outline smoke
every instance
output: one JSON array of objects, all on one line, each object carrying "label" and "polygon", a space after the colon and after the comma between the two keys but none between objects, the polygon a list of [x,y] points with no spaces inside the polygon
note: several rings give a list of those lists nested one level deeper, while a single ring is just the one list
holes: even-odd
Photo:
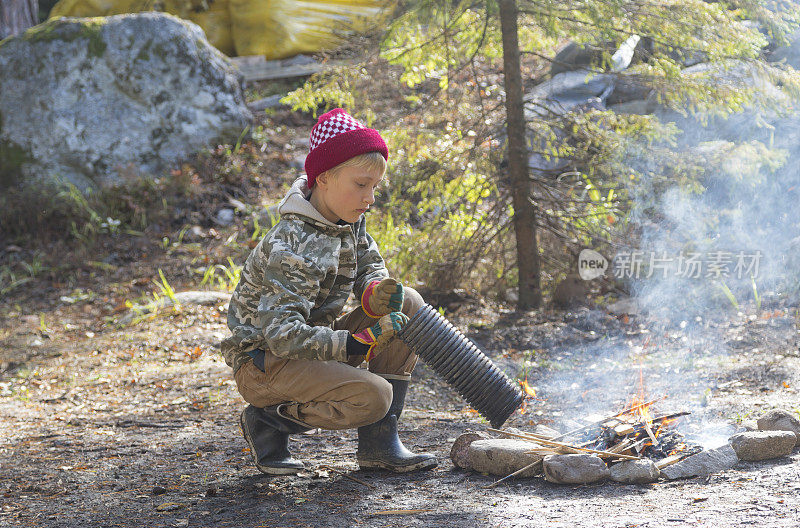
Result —
[{"label": "smoke", "polygon": [[[613,414],[639,390],[640,378],[646,397],[666,397],[654,407],[664,411],[690,410],[694,414],[681,431],[706,448],[724,444],[732,430],[723,410],[714,408],[714,373],[729,355],[724,321],[752,316],[772,305],[794,305],[800,274],[800,217],[797,213],[800,200],[800,116],[782,116],[762,110],[771,106],[765,102],[726,119],[703,116],[688,119],[662,109],[658,115],[664,121],[675,119],[683,132],[678,147],[682,154],[704,168],[696,182],[658,180],[666,171],[644,145],[632,144],[623,153],[645,178],[631,183],[628,190],[634,201],[630,219],[638,227],[637,241],[614,255],[610,272],[627,285],[641,313],[639,328],[625,328],[608,316],[590,312],[576,315],[578,327],[582,318],[604,318],[605,336],[588,344],[555,353],[562,366],[536,381],[539,392],[561,409],[553,419],[562,430]],[[776,88],[770,83],[764,97],[774,97]],[[767,82],[761,78],[754,86],[763,89]]]}]

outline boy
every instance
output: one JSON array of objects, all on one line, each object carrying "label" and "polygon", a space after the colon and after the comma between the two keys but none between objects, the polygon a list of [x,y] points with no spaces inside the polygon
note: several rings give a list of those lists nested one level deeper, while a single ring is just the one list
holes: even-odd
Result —
[{"label": "boy", "polygon": [[[381,468],[401,472],[436,467],[434,455],[413,453],[405,448],[397,436],[397,421],[403,408],[406,392],[417,358],[399,339],[391,339],[423,304],[420,294],[390,278],[375,242],[366,231],[364,214],[375,201],[374,192],[385,172],[388,148],[378,132],[364,126],[340,108],[320,116],[311,133],[310,150],[305,162],[306,176],[297,180],[279,206],[280,220],[263,238],[246,260],[228,311],[228,325],[233,334],[220,344],[227,363],[232,367],[239,392],[250,405],[241,413],[240,424],[259,470],[268,474],[292,474],[305,467],[288,452],[288,436],[315,428],[338,429],[358,427],[357,459],[361,468]],[[361,300],[361,306],[337,319],[351,291]],[[368,370],[356,366],[368,361]]]}]

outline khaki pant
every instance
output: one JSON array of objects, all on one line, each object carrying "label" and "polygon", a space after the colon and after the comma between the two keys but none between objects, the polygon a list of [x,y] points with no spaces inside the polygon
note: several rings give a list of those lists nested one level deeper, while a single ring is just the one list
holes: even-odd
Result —
[{"label": "khaki pant", "polygon": [[[335,361],[301,360],[280,358],[266,351],[264,373],[250,361],[243,364],[235,375],[238,391],[247,402],[257,407],[263,407],[289,402],[285,410],[288,415],[314,428],[345,429],[371,424],[384,417],[392,401],[392,387],[385,379],[409,379],[418,358],[400,339],[395,339],[370,361],[367,369],[357,367],[365,360],[364,356],[351,356],[346,363]],[[334,330],[346,329],[353,334],[376,323],[359,307],[335,321]],[[411,317],[425,302],[415,289],[406,287],[402,312]]]}]

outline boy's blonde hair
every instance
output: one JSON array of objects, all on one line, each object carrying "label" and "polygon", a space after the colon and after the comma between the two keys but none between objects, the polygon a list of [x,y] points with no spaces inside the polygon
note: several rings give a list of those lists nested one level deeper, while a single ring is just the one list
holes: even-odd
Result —
[{"label": "boy's blonde hair", "polygon": [[385,173],[387,165],[386,161],[380,152],[369,152],[355,156],[326,171],[330,177],[335,177],[338,175],[339,169],[346,167],[354,167],[363,168],[370,171],[380,172],[381,176]]}]

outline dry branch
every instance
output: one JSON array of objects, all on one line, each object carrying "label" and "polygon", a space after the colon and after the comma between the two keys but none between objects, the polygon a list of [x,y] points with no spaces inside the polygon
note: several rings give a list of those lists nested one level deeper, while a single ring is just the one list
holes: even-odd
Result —
[{"label": "dry branch", "polygon": [[586,452],[596,454],[601,456],[619,458],[631,460],[638,460],[639,457],[604,451],[585,448],[563,443],[552,441],[534,434],[520,434],[489,428],[487,429],[490,431],[528,440],[532,442],[564,448],[578,452]]},{"label": "dry branch", "polygon": [[432,509],[393,509],[389,510],[383,510],[371,513],[368,515],[398,515],[413,514],[422,513],[426,512],[433,511]]},{"label": "dry branch", "polygon": [[658,441],[652,430],[652,429],[649,423],[645,422],[644,423],[644,427],[653,445],[654,446],[658,446]]},{"label": "dry branch", "polygon": [[636,442],[630,439],[626,439],[614,446],[608,449],[609,452],[617,453],[621,453],[633,447]]},{"label": "dry branch", "polygon": [[518,475],[524,472],[529,469],[531,469],[540,464],[544,465],[543,464],[543,460],[540,459],[504,477],[489,485],[482,487],[485,489],[489,489],[494,487],[498,485],[502,482],[508,479]]}]

